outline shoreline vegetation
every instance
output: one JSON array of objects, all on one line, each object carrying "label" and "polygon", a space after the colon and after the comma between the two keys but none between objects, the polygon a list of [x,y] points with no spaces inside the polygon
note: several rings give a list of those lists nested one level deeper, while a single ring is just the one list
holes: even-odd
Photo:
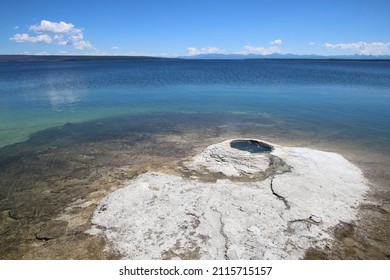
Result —
[{"label": "shoreline vegetation", "polygon": [[197,60],[313,60],[328,61],[326,60],[335,61],[361,61],[384,62],[390,62],[390,56],[377,57],[373,56],[344,56],[346,57],[338,56],[333,57],[321,56],[282,56],[278,57],[266,56],[262,57],[240,56],[231,56],[227,55],[215,56],[193,56],[171,57],[138,56],[112,55],[108,56],[100,55],[0,55],[0,63],[5,63],[16,62],[20,63],[27,62],[56,62],[79,61],[109,61],[114,60],[118,61],[133,60],[190,60],[194,59]]}]

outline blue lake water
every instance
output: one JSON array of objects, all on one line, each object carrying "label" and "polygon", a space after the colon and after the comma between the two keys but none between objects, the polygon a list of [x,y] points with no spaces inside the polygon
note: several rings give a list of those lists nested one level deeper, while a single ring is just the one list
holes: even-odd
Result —
[{"label": "blue lake water", "polygon": [[27,140],[35,132],[69,123],[77,123],[114,117],[159,114],[164,122],[164,116],[174,113],[209,114],[224,114],[224,122],[228,125],[233,121],[239,126],[239,115],[263,117],[267,125],[276,127],[282,133],[285,129],[287,138],[291,130],[302,132],[302,137],[314,136],[320,139],[338,138],[347,143],[353,141],[362,147],[369,146],[390,155],[390,62],[378,61],[328,61],[306,60],[128,60],[121,61],[34,62],[30,63],[0,63],[0,147]]},{"label": "blue lake water", "polygon": [[[316,148],[340,153],[360,167],[373,187],[366,204],[359,208],[362,214],[357,223],[342,223],[350,227],[340,227],[340,234],[348,243],[343,247],[341,241],[331,248],[331,258],[368,258],[383,259],[388,257],[389,232],[388,205],[390,198],[390,61],[262,60],[170,60],[149,59],[145,60],[0,63],[0,259],[73,258],[98,258],[105,245],[97,239],[91,239],[83,232],[90,226],[87,220],[97,199],[147,170],[176,172],[191,177],[183,162],[210,144],[233,138],[255,138],[280,144]],[[34,239],[44,224],[59,219],[70,219],[73,227],[57,240],[41,241]],[[255,152],[269,152],[270,147],[242,139],[233,143],[234,148]],[[219,179],[217,174],[206,179],[211,181]],[[346,239],[344,235],[352,227],[352,232]],[[86,224],[77,224],[85,219]]]}]

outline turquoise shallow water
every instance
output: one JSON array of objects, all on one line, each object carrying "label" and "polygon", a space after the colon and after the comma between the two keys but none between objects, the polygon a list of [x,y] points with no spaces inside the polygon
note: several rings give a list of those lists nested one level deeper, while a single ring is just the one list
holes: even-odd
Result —
[{"label": "turquoise shallow water", "polygon": [[231,114],[231,120],[225,115],[227,126],[238,114],[260,115],[269,120],[268,126],[278,125],[278,129],[297,129],[304,132],[316,132],[320,134],[338,135],[347,141],[352,141],[390,151],[390,62],[372,61],[326,61],[304,60],[202,60],[138,60],[136,61],[94,61],[62,62],[0,63],[0,147],[27,140],[31,134],[41,130],[66,124],[115,117],[159,113]]}]

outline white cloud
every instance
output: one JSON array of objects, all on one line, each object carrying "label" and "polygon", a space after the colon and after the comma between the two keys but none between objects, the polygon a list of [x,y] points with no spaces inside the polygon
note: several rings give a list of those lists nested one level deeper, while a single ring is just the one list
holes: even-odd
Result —
[{"label": "white cloud", "polygon": [[56,40],[62,40],[64,37],[64,35],[60,34],[55,34],[53,38]]},{"label": "white cloud", "polygon": [[248,45],[244,45],[241,51],[236,52],[236,54],[245,54],[243,55],[251,54],[268,55],[274,53],[282,53],[282,51],[277,46],[267,47],[255,47]]},{"label": "white cloud", "polygon": [[74,30],[74,25],[70,23],[66,23],[62,21],[58,22],[52,22],[45,20],[41,20],[40,24],[38,25],[31,25],[29,29],[37,33],[61,33],[68,34]]},{"label": "white cloud", "polygon": [[[71,35],[67,41],[66,40],[66,45],[68,45],[72,46],[77,49],[93,49],[93,46],[87,41],[83,40],[83,34],[81,33],[76,33],[72,35]],[[64,42],[63,40],[62,42]]]},{"label": "white cloud", "polygon": [[15,30],[19,29],[19,26],[14,26],[13,29]]},{"label": "white cloud", "polygon": [[41,20],[40,24],[30,26],[29,30],[35,33],[34,35],[26,34],[27,33],[20,34],[16,34],[10,38],[10,40],[21,43],[29,42],[30,43],[42,43],[51,44],[51,43],[64,46],[66,45],[74,47],[76,49],[95,49],[89,41],[84,40],[84,34],[83,29],[77,28],[71,23],[67,23],[62,21],[58,22],[52,22],[45,20]]},{"label": "white cloud", "polygon": [[35,55],[49,55],[49,53],[47,52],[37,52],[39,53],[35,53]]},{"label": "white cloud", "polygon": [[128,51],[130,52],[116,53],[115,55],[133,56],[143,56],[160,57],[176,57],[181,55],[182,54],[176,53],[168,53],[162,52],[158,53],[152,52],[144,52]]},{"label": "white cloud", "polygon": [[16,34],[12,37],[9,39],[20,43],[28,42],[33,43],[43,43],[48,44],[52,43],[53,39],[49,36],[45,34],[36,36],[35,37],[25,33],[23,34]]},{"label": "white cloud", "polygon": [[281,39],[277,39],[272,41],[271,40],[270,44],[275,45],[282,45],[282,40]]},{"label": "white cloud", "polygon": [[116,50],[120,49],[118,48],[120,47],[114,46],[110,49]]},{"label": "white cloud", "polygon": [[364,42],[356,42],[354,43],[340,43],[336,44],[328,43],[323,44],[322,46],[326,48],[334,49],[351,50],[358,54],[367,55],[390,55],[390,43],[380,42],[374,42],[370,43]]},{"label": "white cloud", "polygon": [[208,47],[197,49],[199,48],[192,47],[188,47],[187,50],[187,55],[191,56],[195,55],[206,54],[220,54],[225,52],[226,51],[217,47]]},{"label": "white cloud", "polygon": [[309,45],[310,46],[316,45],[315,44],[314,42],[310,42]]},{"label": "white cloud", "polygon": [[[267,55],[275,53],[283,53],[283,52],[279,47],[278,45],[274,44],[273,46],[269,47],[256,47],[249,45],[247,45],[243,46],[241,50],[232,53],[237,54],[244,54],[242,55],[252,54]],[[190,56],[198,55],[203,54],[225,54],[228,52],[224,49],[223,49],[215,47],[206,47],[202,48],[188,47],[187,50],[187,55]],[[282,44],[281,40],[278,43]]]},{"label": "white cloud", "polygon": [[67,45],[71,45],[72,46],[76,49],[81,49],[79,50],[88,49],[93,49],[93,47],[89,42],[82,40],[71,40],[67,42]]},{"label": "white cloud", "polygon": [[331,49],[340,48],[338,47],[342,48],[341,45],[342,44],[336,44],[326,43],[322,45],[323,47],[328,48],[333,48]]}]

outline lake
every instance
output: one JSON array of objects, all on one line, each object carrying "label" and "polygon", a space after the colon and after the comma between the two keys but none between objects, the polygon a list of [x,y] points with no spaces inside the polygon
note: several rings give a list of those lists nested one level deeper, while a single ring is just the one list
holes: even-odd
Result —
[{"label": "lake", "polygon": [[[390,160],[390,61],[288,60],[214,60],[138,59],[124,60],[0,63],[0,209],[4,215],[0,228],[1,258],[108,258],[88,250],[76,250],[77,255],[67,255],[70,249],[58,250],[72,245],[52,243],[56,250],[29,247],[40,224],[57,217],[77,201],[100,198],[133,177],[148,170],[172,170],[185,158],[192,156],[210,144],[231,138],[247,137],[267,140],[278,144],[313,148],[340,153],[360,167],[369,180],[377,185],[372,196],[384,203],[389,200]],[[373,236],[363,247],[378,243],[372,251],[373,255],[363,255],[363,258],[384,258],[380,248],[387,244],[388,220],[383,210],[375,212],[365,221],[375,223],[362,226],[362,236]],[[86,230],[80,227],[84,220],[70,231],[69,236]],[[90,208],[83,217],[89,217],[94,208]],[[77,243],[77,248],[91,244]],[[92,242],[86,236],[81,242]],[[350,257],[361,257],[348,253]]]}]

